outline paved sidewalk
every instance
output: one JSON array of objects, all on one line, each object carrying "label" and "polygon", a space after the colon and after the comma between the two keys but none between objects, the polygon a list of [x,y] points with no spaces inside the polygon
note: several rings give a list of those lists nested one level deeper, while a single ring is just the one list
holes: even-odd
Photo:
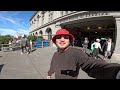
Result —
[{"label": "paved sidewalk", "polygon": [[[47,73],[49,69],[51,60],[53,55],[56,50],[56,48],[54,47],[47,47],[43,48],[37,48],[36,50],[29,54],[19,54],[22,52],[19,50],[15,51],[5,52],[0,51],[0,64],[2,67],[0,75],[0,79],[46,79]],[[78,79],[94,79],[90,77],[86,74],[86,73],[81,70],[80,70],[79,74]],[[52,79],[54,79],[54,75],[52,75]]]}]

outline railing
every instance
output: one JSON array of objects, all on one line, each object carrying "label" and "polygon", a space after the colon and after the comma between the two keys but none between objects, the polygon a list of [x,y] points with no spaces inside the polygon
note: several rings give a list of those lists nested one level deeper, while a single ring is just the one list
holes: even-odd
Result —
[{"label": "railing", "polygon": [[20,48],[20,45],[14,44],[1,44],[1,50],[4,51],[9,51],[14,49],[15,48]]},{"label": "railing", "polygon": [[[16,50],[16,48],[20,48],[21,47],[19,44],[1,44],[1,51],[12,51],[12,50]],[[45,42],[44,41],[40,42],[41,45],[40,45],[41,48],[47,47],[44,44]],[[48,41],[48,46],[51,46],[51,41]],[[35,48],[32,46],[32,48]],[[46,43],[47,43],[47,42]]]},{"label": "railing", "polygon": [[44,41],[39,41],[41,42],[38,42],[34,45],[39,48],[41,47],[42,48],[49,46],[51,46],[51,41],[46,41],[48,42]]}]

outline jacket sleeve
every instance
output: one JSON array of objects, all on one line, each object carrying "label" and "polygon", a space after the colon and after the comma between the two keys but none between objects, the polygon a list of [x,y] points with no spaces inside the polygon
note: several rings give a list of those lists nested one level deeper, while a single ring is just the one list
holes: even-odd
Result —
[{"label": "jacket sleeve", "polygon": [[102,46],[101,50],[102,49],[103,50],[106,44],[106,41]]},{"label": "jacket sleeve", "polygon": [[95,43],[94,43],[92,44],[91,45],[91,51],[93,49],[93,45],[95,45]]},{"label": "jacket sleeve", "polygon": [[120,64],[114,63],[108,63],[101,60],[97,60],[91,57],[87,57],[89,56],[87,55],[81,51],[79,53],[79,57],[77,58],[82,70],[84,71],[90,76],[97,79],[116,79],[116,76],[118,72],[120,69]]},{"label": "jacket sleeve", "polygon": [[114,52],[115,48],[115,46],[113,42],[112,43],[113,48],[112,46],[112,52]]},{"label": "jacket sleeve", "polygon": [[55,55],[56,54],[54,54],[51,61],[50,66],[50,68],[48,72],[48,76],[50,76],[54,73],[55,61],[54,62],[55,58],[54,60]]}]

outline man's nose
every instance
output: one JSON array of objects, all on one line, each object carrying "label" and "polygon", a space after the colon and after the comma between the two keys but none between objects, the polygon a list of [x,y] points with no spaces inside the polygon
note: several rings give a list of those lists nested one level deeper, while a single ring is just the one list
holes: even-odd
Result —
[{"label": "man's nose", "polygon": [[61,41],[64,41],[64,37],[61,37]]}]

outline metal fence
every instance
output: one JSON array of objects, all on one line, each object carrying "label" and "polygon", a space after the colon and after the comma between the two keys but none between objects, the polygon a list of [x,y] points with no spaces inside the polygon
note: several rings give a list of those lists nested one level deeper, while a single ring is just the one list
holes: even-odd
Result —
[{"label": "metal fence", "polygon": [[[0,47],[1,51],[12,51],[21,49],[20,43],[16,43],[14,44],[1,44]],[[51,41],[45,42],[46,41],[42,41],[41,40],[40,45],[41,43],[40,48],[43,48],[51,45]],[[34,45],[31,46],[34,48]]]},{"label": "metal fence", "polygon": [[1,51],[13,51],[19,49],[20,49],[20,45],[18,44],[1,44]]}]

